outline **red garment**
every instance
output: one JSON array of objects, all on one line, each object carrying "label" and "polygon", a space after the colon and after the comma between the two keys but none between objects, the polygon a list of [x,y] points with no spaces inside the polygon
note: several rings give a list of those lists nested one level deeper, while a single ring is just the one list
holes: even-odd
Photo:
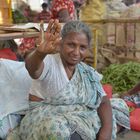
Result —
[{"label": "red garment", "polygon": [[47,23],[48,23],[52,16],[50,12],[48,11],[41,11],[38,15],[36,19],[38,23],[39,22],[42,20]]},{"label": "red garment", "polygon": [[129,108],[133,109],[132,110],[130,113],[130,126],[131,130],[138,131],[140,131],[140,108],[137,108],[136,104],[130,101],[125,101]]},{"label": "red garment", "polygon": [[0,49],[0,58],[8,59],[13,60],[17,60],[17,57],[15,53],[9,48],[3,48],[5,49]]},{"label": "red garment", "polygon": [[74,4],[72,0],[54,0],[52,4],[52,9],[51,9],[54,20],[55,19],[59,18],[58,17],[58,13],[63,9],[67,9],[69,13],[71,19],[74,20],[75,11]]},{"label": "red garment", "polygon": [[109,84],[104,84],[103,87],[104,90],[108,97],[108,98],[112,98],[112,93],[113,87]]},{"label": "red garment", "polygon": [[140,131],[140,108],[136,108],[131,112],[130,113],[130,123],[131,129],[136,131]]}]

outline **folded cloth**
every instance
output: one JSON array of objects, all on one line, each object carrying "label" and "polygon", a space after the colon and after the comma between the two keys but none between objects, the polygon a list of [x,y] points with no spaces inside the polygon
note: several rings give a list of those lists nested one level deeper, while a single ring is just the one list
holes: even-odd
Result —
[{"label": "folded cloth", "polygon": [[27,71],[26,71],[24,62],[20,62],[6,59],[0,59],[0,100],[0,120],[1,120],[6,116],[9,114],[28,108],[28,92],[30,87],[31,81],[31,79]]},{"label": "folded cloth", "polygon": [[127,103],[127,101],[134,103],[137,107],[140,107],[140,92],[137,93],[137,94],[129,96],[125,96],[124,99]]}]

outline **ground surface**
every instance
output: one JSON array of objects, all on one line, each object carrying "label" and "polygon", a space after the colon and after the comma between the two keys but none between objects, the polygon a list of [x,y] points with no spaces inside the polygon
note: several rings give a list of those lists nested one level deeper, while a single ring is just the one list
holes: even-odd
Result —
[{"label": "ground surface", "polygon": [[140,132],[132,131],[130,131],[128,132],[123,135],[118,136],[117,139],[118,140],[140,140]]}]

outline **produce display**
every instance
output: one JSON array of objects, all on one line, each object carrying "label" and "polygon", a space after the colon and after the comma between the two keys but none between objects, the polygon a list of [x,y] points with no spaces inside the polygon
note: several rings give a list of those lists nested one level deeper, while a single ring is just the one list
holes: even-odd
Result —
[{"label": "produce display", "polygon": [[119,94],[124,93],[124,92],[129,90],[130,89],[140,81],[140,63],[134,62],[126,62],[128,63],[120,64],[112,64],[108,67],[107,67],[102,71],[103,77],[102,83],[105,84],[111,84],[113,87],[113,93],[117,93]]}]

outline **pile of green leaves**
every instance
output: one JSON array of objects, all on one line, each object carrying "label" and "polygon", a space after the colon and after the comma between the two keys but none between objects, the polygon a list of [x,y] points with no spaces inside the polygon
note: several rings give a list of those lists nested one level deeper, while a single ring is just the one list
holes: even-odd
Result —
[{"label": "pile of green leaves", "polygon": [[119,64],[112,64],[108,67],[107,67],[102,71],[103,77],[104,75],[102,82],[104,84],[111,84],[113,87],[113,93],[118,93],[120,94],[127,91],[136,85],[140,80],[140,63],[134,62],[127,62],[129,63]]},{"label": "pile of green leaves", "polygon": [[13,23],[26,23],[27,21],[27,19],[20,10],[13,10],[12,13]]}]

